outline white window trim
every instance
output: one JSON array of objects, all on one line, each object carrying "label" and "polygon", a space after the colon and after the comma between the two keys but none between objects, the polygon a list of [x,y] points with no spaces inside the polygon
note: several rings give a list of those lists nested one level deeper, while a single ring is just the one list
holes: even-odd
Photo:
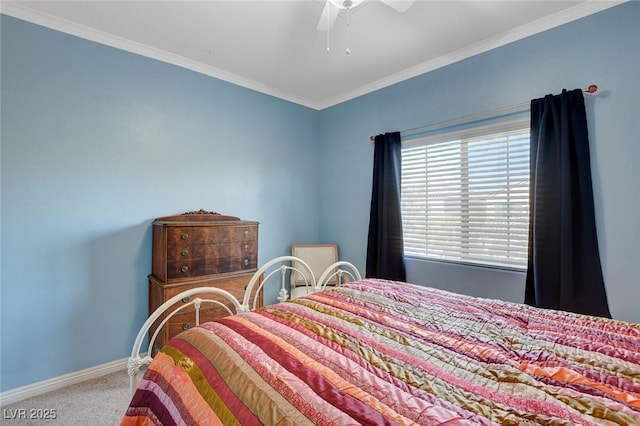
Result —
[{"label": "white window trim", "polygon": [[[402,145],[403,150],[416,147],[450,142],[458,140],[465,141],[467,145],[471,142],[485,139],[489,136],[497,134],[505,136],[529,131],[529,117],[524,117],[487,125],[476,125],[468,123],[451,131],[431,131],[428,135],[408,140],[403,140]],[[459,247],[460,257],[456,259],[457,253],[450,256],[443,255],[446,250],[440,249],[440,255],[434,255],[435,250],[430,253],[427,242],[428,228],[424,231],[425,245],[424,253],[418,253],[415,248],[407,250],[407,246],[405,242],[405,257],[417,259],[425,259],[431,261],[461,264],[484,267],[519,271],[526,270],[526,245],[525,250],[525,258],[517,260],[481,260],[479,254],[465,258],[470,249],[469,234],[464,236],[465,242],[459,240],[461,245]],[[524,225],[522,220],[515,222],[521,232],[515,231],[517,235],[522,233],[522,226],[526,227],[524,240],[527,241],[526,232],[528,228],[528,208]],[[509,249],[504,250],[507,254],[503,259],[509,259],[513,252],[522,251],[522,249]],[[403,202],[403,228],[406,224],[404,212],[406,206]],[[464,231],[454,231],[453,234],[464,235]],[[479,253],[488,250],[485,248],[478,248]],[[509,235],[508,239],[511,241],[511,232],[509,231],[504,234]],[[466,185],[462,179],[460,185]],[[461,207],[461,211],[470,212]],[[528,193],[526,199],[528,207]],[[519,237],[520,248],[522,243]],[[408,230],[405,229],[405,237]],[[528,168],[528,158],[526,162]],[[461,217],[466,217],[464,213]],[[522,199],[522,193],[519,198]],[[466,195],[462,197],[467,199]],[[425,195],[425,204],[427,198]],[[481,245],[487,244],[481,242]]]}]

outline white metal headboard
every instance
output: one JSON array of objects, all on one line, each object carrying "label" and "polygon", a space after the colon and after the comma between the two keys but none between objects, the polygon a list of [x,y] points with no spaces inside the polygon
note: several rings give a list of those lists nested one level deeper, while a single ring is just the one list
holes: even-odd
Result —
[{"label": "white metal headboard", "polygon": [[[130,382],[131,393],[135,392],[138,384],[138,373],[152,362],[152,357],[149,352],[142,357],[140,352],[144,341],[152,325],[162,317],[161,321],[150,338],[148,347],[150,351],[161,328],[177,313],[193,305],[195,310],[195,322],[196,326],[200,324],[200,308],[203,303],[210,303],[224,308],[230,315],[245,312],[257,307],[258,298],[269,280],[280,272],[280,288],[277,299],[280,303],[288,300],[289,296],[286,286],[287,280],[285,276],[293,270],[305,279],[305,284],[314,291],[320,291],[337,275],[341,284],[343,274],[347,274],[352,280],[360,280],[361,276],[356,267],[350,263],[345,261],[336,262],[327,268],[317,282],[309,265],[299,258],[292,256],[280,256],[267,262],[255,272],[247,285],[242,302],[238,301],[236,297],[227,291],[214,287],[199,287],[184,291],[174,296],[162,304],[149,316],[140,329],[136,337],[127,366]],[[203,298],[207,293],[221,296],[231,302],[231,308],[220,301]],[[185,302],[177,308],[171,309],[173,305],[181,301]],[[195,295],[199,296],[190,300]]]}]

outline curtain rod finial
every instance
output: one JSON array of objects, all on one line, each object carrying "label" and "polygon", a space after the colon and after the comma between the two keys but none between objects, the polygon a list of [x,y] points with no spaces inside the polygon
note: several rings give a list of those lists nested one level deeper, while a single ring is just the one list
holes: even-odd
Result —
[{"label": "curtain rod finial", "polygon": [[594,84],[593,84],[589,86],[588,87],[586,90],[587,93],[596,93],[598,89],[598,86]]}]

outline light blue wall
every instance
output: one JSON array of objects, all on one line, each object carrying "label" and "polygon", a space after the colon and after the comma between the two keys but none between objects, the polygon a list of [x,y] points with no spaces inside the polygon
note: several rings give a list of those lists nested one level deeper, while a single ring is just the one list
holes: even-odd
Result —
[{"label": "light blue wall", "polygon": [[[640,2],[630,2],[605,11],[428,73],[320,112],[323,148],[321,234],[326,239],[339,241],[342,256],[353,261],[364,271],[373,155],[373,148],[368,136],[389,131],[408,129],[497,108],[519,104],[564,89],[585,88],[593,82],[601,87],[598,95],[587,99],[595,204],[602,262],[611,310],[614,317],[640,323],[640,215],[640,142],[640,109],[638,103],[640,84]],[[408,281],[475,295],[523,302],[525,273],[407,259]]]},{"label": "light blue wall", "polygon": [[319,187],[315,160],[318,156],[318,112],[170,65],[39,27],[3,15],[1,23],[2,81],[2,182],[1,385],[3,391],[128,356],[135,334],[147,315],[147,277],[151,267],[151,219],[201,208],[260,222],[259,262],[287,253],[292,242],[311,242],[318,238],[317,210]]},{"label": "light blue wall", "polygon": [[[588,101],[597,220],[607,288],[614,317],[640,322],[640,279],[636,270],[640,255],[639,197],[640,121],[637,105],[640,57],[640,3],[632,2],[322,111],[314,111],[166,64],[96,44],[2,16],[1,182],[1,387],[3,391],[127,356],[137,328],[147,315],[147,275],[150,270],[150,223],[154,217],[203,208],[260,221],[260,262],[287,252],[291,242],[339,242],[342,259],[354,261],[364,271],[371,182],[372,147],[368,139],[371,134],[405,129],[525,101],[548,93],[597,83],[602,93]],[[524,274],[410,260],[408,264],[410,281],[482,296],[522,301]]]}]

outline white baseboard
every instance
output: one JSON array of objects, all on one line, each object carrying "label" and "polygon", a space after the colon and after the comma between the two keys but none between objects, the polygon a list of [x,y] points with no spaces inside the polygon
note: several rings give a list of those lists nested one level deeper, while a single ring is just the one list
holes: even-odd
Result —
[{"label": "white baseboard", "polygon": [[37,396],[72,385],[96,378],[119,371],[123,373],[123,380],[128,380],[127,371],[127,362],[128,358],[121,359],[85,369],[17,388],[0,393],[0,405],[4,406],[12,403],[19,402],[32,397]]}]

